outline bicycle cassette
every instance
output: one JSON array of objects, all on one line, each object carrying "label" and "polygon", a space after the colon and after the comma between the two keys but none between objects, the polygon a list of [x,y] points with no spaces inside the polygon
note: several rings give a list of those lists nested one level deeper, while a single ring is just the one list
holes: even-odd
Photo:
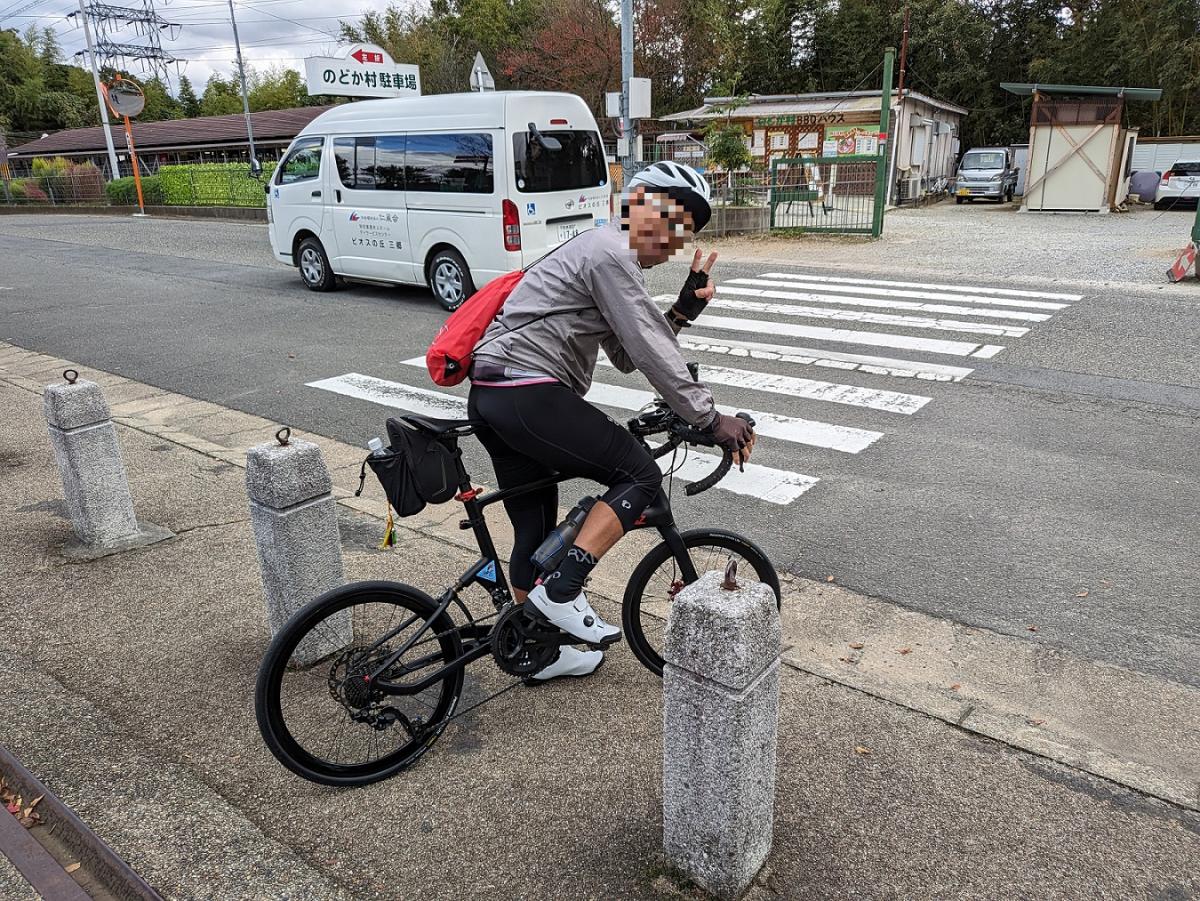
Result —
[{"label": "bicycle cassette", "polygon": [[521,677],[529,676],[547,667],[557,659],[561,644],[572,640],[544,619],[536,616],[522,604],[509,605],[500,615],[491,632],[491,651],[498,667],[510,675]]}]

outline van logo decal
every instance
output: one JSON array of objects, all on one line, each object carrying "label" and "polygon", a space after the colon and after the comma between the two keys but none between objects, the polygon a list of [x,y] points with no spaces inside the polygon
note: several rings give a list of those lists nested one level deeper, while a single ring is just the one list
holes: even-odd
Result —
[{"label": "van logo decal", "polygon": [[566,210],[570,210],[574,208],[575,202],[570,199],[566,200],[564,205]]},{"label": "van logo decal", "polygon": [[350,212],[349,221],[354,222],[358,222],[359,218],[357,211]]}]

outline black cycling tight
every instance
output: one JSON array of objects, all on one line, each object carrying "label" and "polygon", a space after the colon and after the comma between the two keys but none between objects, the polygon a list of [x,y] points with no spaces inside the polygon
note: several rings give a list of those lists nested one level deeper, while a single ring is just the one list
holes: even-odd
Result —
[{"label": "black cycling tight", "polygon": [[[662,475],[654,460],[627,430],[560,383],[507,387],[472,386],[469,397],[469,416],[487,423],[477,434],[491,457],[499,488],[508,488],[558,473],[587,479],[609,486],[602,498],[615,513],[626,533],[654,498],[660,487]],[[504,501],[516,535],[510,573],[512,588],[529,591],[534,585],[535,571],[529,557],[556,524],[558,513],[557,485]]]}]

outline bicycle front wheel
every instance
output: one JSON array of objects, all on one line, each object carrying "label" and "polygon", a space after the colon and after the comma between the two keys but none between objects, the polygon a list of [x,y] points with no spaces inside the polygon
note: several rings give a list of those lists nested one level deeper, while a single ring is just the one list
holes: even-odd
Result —
[{"label": "bicycle front wheel", "polygon": [[[295,774],[317,783],[342,786],[363,785],[378,781],[411,766],[437,740],[457,704],[464,678],[461,667],[432,679],[461,655],[461,640],[448,614],[433,617],[437,605],[428,595],[410,586],[389,582],[362,582],[343,585],[319,597],[297,613],[274,638],[260,666],[255,695],[256,717],[265,742],[276,758]],[[391,693],[376,686],[379,682],[413,686],[428,680],[430,685],[412,694]],[[397,661],[387,661],[426,626],[430,625]],[[386,665],[375,680],[367,678]]]},{"label": "bicycle front wheel", "polygon": [[[663,542],[652,549],[632,573],[624,595],[622,615],[625,638],[637,658],[650,670],[661,677],[663,670],[662,650],[668,612],[675,595],[687,584],[680,561],[675,557],[667,543]],[[683,532],[681,536],[697,577],[710,570],[723,571],[731,560],[736,560],[739,584],[755,579],[771,587],[779,604],[781,596],[777,573],[763,551],[747,538],[725,530],[697,529]]]}]

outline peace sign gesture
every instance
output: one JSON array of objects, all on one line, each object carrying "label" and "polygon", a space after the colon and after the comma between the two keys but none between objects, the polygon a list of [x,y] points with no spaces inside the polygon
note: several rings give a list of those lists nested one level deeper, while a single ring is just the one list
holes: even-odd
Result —
[{"label": "peace sign gesture", "polygon": [[680,327],[698,317],[715,294],[715,286],[709,283],[709,274],[718,257],[716,252],[710,253],[705,261],[702,249],[696,249],[690,271],[678,299],[672,309]]}]

